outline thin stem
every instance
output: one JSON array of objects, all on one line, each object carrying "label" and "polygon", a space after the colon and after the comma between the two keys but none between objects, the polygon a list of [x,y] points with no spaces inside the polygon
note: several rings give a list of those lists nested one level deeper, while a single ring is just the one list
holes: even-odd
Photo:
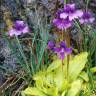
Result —
[{"label": "thin stem", "polygon": [[[79,46],[82,48],[80,48],[82,52],[83,50],[85,47],[84,42],[85,44],[84,40],[85,38],[84,37],[84,33],[85,33],[83,29],[81,27],[79,23],[75,20],[74,21],[77,27],[80,31],[79,31],[82,38],[82,40],[80,44],[82,44]],[[84,44],[84,48],[83,47]]]},{"label": "thin stem", "polygon": [[62,70],[63,72],[63,67],[64,63],[62,59]]},{"label": "thin stem", "polygon": [[[67,58],[67,77],[68,77],[69,65],[70,55],[68,55]],[[70,37],[68,31],[67,34],[67,47],[70,47]]]},{"label": "thin stem", "polygon": [[7,41],[8,45],[8,46],[14,54],[15,55],[18,62],[21,66],[23,68],[25,68],[24,63],[23,65],[22,59],[21,61],[16,53],[16,51],[12,45],[8,37],[4,34],[3,33],[3,38]]},{"label": "thin stem", "polygon": [[[19,38],[20,42],[22,41],[31,40],[33,41],[34,39],[35,38],[32,38],[28,37],[30,38],[24,38],[20,39]],[[38,42],[39,41],[43,43],[47,43],[43,40],[39,39],[36,38],[35,40]],[[33,42],[32,44],[33,47]]]},{"label": "thin stem", "polygon": [[90,69],[91,67],[92,62],[90,56],[89,57],[89,62],[87,64],[87,71],[89,78],[90,84],[90,88],[91,90],[94,89],[93,76],[93,75]]},{"label": "thin stem", "polygon": [[[67,43],[67,47],[70,47],[70,38],[69,31],[68,33],[65,29],[65,35],[66,35],[65,39]],[[68,55],[67,58],[67,80],[68,78],[69,65],[70,55]]]},{"label": "thin stem", "polygon": [[32,47],[30,45],[30,60],[32,73],[33,75],[35,72],[34,73],[34,69],[32,61],[32,53],[33,55],[32,51]]},{"label": "thin stem", "polygon": [[62,29],[62,41],[64,38],[64,31]]},{"label": "thin stem", "polygon": [[28,63],[24,53],[23,54],[23,49],[22,48],[19,40],[17,36],[15,35],[18,46],[20,52],[26,65],[28,71],[30,74],[30,66],[29,68]]},{"label": "thin stem", "polygon": [[64,0],[64,6],[67,2],[67,0]]},{"label": "thin stem", "polygon": [[88,5],[90,1],[91,0],[86,0],[86,12],[88,9]]},{"label": "thin stem", "polygon": [[40,53],[39,57],[40,56],[38,60],[37,70],[39,70],[41,63],[44,51],[45,51],[46,45],[48,43],[44,44],[43,43],[43,47],[40,52]]}]

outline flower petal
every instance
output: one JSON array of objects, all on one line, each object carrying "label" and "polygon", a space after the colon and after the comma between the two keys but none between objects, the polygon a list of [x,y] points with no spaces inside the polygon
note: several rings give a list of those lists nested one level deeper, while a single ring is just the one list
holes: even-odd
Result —
[{"label": "flower petal", "polygon": [[59,0],[61,4],[64,4],[64,0]]},{"label": "flower petal", "polygon": [[61,52],[57,54],[60,60],[61,58],[63,60],[65,57],[65,53],[63,52]]},{"label": "flower petal", "polygon": [[60,47],[66,48],[66,41],[61,41],[60,43]]},{"label": "flower petal", "polygon": [[61,49],[60,47],[54,47],[53,51],[54,49],[54,53],[60,53]]},{"label": "flower petal", "polygon": [[92,23],[94,22],[95,18],[93,18],[93,17],[89,19],[89,22]]},{"label": "flower petal", "polygon": [[22,33],[28,33],[29,31],[29,27],[27,25],[22,31]]},{"label": "flower petal", "polygon": [[55,46],[55,42],[53,41],[49,41],[47,46],[48,48],[48,49],[52,50]]},{"label": "flower petal", "polygon": [[10,37],[11,36],[12,37],[14,35],[19,36],[17,35],[21,35],[22,32],[20,31],[18,31],[13,28],[14,29],[10,29],[8,33]]},{"label": "flower petal", "polygon": [[12,37],[15,33],[15,30],[13,28],[9,30],[8,35]]},{"label": "flower petal", "polygon": [[78,17],[82,17],[83,15],[83,11],[81,10],[77,10],[75,13],[76,16]]},{"label": "flower petal", "polygon": [[79,21],[80,21],[81,24],[86,23],[93,23],[95,19],[94,16],[93,18],[90,12],[83,12],[83,14]]},{"label": "flower petal", "polygon": [[24,23],[24,21],[20,20],[16,20],[14,24],[23,25]]},{"label": "flower petal", "polygon": [[72,21],[74,19],[78,18],[78,15],[77,17],[75,13],[69,15],[69,20]]},{"label": "flower petal", "polygon": [[65,48],[65,53],[68,55],[72,53],[72,48]]},{"label": "flower petal", "polygon": [[69,14],[69,20],[72,21],[72,20],[77,18],[82,17],[83,13],[81,10],[78,10],[73,13]]},{"label": "flower petal", "polygon": [[60,14],[60,18],[66,19],[68,15],[69,14],[67,14],[64,12]]},{"label": "flower petal", "polygon": [[79,22],[82,24],[85,22],[84,19],[80,18],[82,19],[79,19]]},{"label": "flower petal", "polygon": [[64,7],[64,9],[69,9],[67,8],[74,9],[75,9],[75,4],[74,3],[72,4],[66,4]]}]

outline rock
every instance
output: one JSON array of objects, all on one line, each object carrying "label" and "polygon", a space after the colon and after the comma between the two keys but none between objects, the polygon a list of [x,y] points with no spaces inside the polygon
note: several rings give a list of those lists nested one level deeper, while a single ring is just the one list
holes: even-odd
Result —
[{"label": "rock", "polygon": [[1,53],[0,55],[0,64],[2,64],[4,62],[5,58]]},{"label": "rock", "polygon": [[5,81],[6,80],[4,75],[0,73],[0,87]]}]

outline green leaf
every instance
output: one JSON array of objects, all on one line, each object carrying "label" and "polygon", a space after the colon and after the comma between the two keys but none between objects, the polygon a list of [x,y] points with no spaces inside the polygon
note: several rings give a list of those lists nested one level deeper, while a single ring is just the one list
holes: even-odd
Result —
[{"label": "green leaf", "polygon": [[47,87],[43,88],[44,92],[48,95],[46,96],[58,96],[58,88],[55,87],[57,86],[50,86],[52,87]]},{"label": "green leaf", "polygon": [[87,61],[87,59],[88,53],[86,52],[84,52],[80,54],[75,56],[74,59],[69,62],[69,72],[68,70],[69,74],[69,79],[72,81],[76,79],[84,67]]},{"label": "green leaf", "polygon": [[72,82],[70,90],[68,92],[67,96],[75,96],[79,93],[81,88],[82,82],[81,80],[77,80],[73,82]]},{"label": "green leaf", "polygon": [[42,88],[44,82],[45,74],[45,73],[41,71],[37,73],[33,76],[34,81],[35,79],[35,84],[37,88]]},{"label": "green leaf", "polygon": [[66,96],[66,91],[64,91],[61,96]]},{"label": "green leaf", "polygon": [[[88,79],[86,74],[83,70],[83,73],[82,70],[84,67],[87,61],[88,52],[84,52],[80,54],[76,56],[71,58],[69,62],[68,78],[66,77],[67,69],[67,58],[65,58],[64,62],[63,60],[64,65],[62,65],[62,61],[61,60],[57,60],[52,63],[47,69],[47,70],[40,71],[33,76],[33,78],[35,81],[35,87],[29,87],[23,91],[23,94],[27,95],[38,96],[77,96],[82,88],[81,87],[83,83],[83,79],[86,81],[88,81]],[[80,77],[81,77],[83,78],[81,79]]]},{"label": "green leaf", "polygon": [[80,77],[87,82],[89,81],[88,74],[87,73],[83,71],[83,72],[80,73]]},{"label": "green leaf", "polygon": [[94,68],[91,68],[91,72],[94,73],[96,73],[96,67],[92,67]]},{"label": "green leaf", "polygon": [[67,79],[66,81],[65,73],[63,72],[65,72],[62,67],[64,66],[60,66],[59,68],[55,70],[54,75],[54,81],[59,91],[61,92],[68,88],[69,87],[69,83]]},{"label": "green leaf", "polygon": [[55,61],[48,67],[47,72],[50,72],[54,70],[59,67],[62,63],[62,61],[61,60],[57,60]]},{"label": "green leaf", "polygon": [[41,91],[35,87],[29,87],[27,88],[22,92],[26,95],[39,96],[48,96]]}]

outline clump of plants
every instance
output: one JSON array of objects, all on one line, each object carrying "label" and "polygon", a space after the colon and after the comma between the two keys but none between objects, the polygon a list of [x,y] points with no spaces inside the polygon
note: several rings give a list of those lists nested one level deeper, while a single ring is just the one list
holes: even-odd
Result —
[{"label": "clump of plants", "polygon": [[[88,96],[95,95],[95,94],[91,92],[91,89],[88,94],[86,93],[88,89],[87,89],[89,86],[89,77],[85,68],[85,64],[87,67],[88,59],[88,52],[84,52],[77,55],[76,56],[70,55],[72,52],[73,48],[70,47],[70,36],[68,32],[68,28],[72,27],[72,24],[74,24],[74,22],[79,25],[80,23],[87,27],[85,24],[88,24],[93,23],[94,19],[95,21],[94,17],[91,16],[90,12],[83,12],[82,10],[78,10],[75,8],[75,4],[65,4],[63,10],[62,9],[58,11],[57,12],[57,18],[53,20],[53,24],[59,29],[62,31],[62,34],[60,38],[60,34],[57,38],[60,43],[59,45],[58,43],[56,47],[56,43],[55,45],[54,41],[49,41],[48,44],[48,48],[57,55],[60,60],[56,59],[56,58],[54,59],[52,64],[50,64],[48,68],[38,72],[34,75],[33,76],[33,80],[36,82],[32,85],[34,86],[30,86],[23,91],[22,92],[22,96],[59,96],[80,96],[80,95],[84,96]],[[83,36],[87,38],[86,36],[88,35],[84,34]],[[85,49],[84,47],[84,51],[88,51]],[[85,41],[82,43],[85,44]],[[96,82],[94,81],[93,81],[94,83]],[[78,22],[79,19],[79,24]],[[80,27],[79,28],[82,30]],[[61,41],[64,40],[66,41]],[[70,48],[67,48],[68,47]],[[87,94],[84,94],[85,93]]]},{"label": "clump of plants", "polygon": [[[88,87],[87,86],[87,82],[88,84],[89,79],[87,73],[83,70],[85,66],[86,62],[87,64],[87,58],[88,54],[89,53],[86,52],[82,53],[76,56],[72,56],[69,63],[69,67],[67,71],[67,59],[66,57],[63,61],[56,59],[58,60],[53,61],[53,63],[49,65],[49,68],[48,66],[47,70],[40,71],[35,74],[34,73],[33,79],[35,82],[33,87],[30,86],[23,91],[22,90],[22,95],[25,96],[32,96],[30,95],[35,96],[79,96],[81,91],[81,90],[85,91],[83,88],[84,86]],[[85,83],[86,83],[85,85],[84,84]],[[23,95],[24,94],[26,95]]]},{"label": "clump of plants", "polygon": [[[75,3],[68,3],[68,4],[62,0],[59,1],[62,7],[63,3],[64,4],[63,8],[57,9],[55,19],[52,20],[52,24],[56,27],[52,28],[57,32],[53,32],[53,30],[48,30],[48,26],[47,23],[43,26],[44,22],[42,23],[36,10],[36,7],[34,10],[36,13],[37,23],[38,24],[34,26],[34,33],[31,32],[31,30],[26,22],[22,20],[17,20],[13,23],[10,19],[7,23],[10,21],[11,22],[11,26],[8,30],[7,34],[4,34],[4,37],[7,41],[8,42],[11,49],[13,51],[17,58],[18,63],[23,73],[21,78],[28,83],[24,86],[23,90],[20,90],[19,93],[23,96],[95,96],[96,94],[96,69],[95,65],[96,61],[96,44],[93,42],[96,42],[96,30],[91,26],[93,22],[94,23],[95,19],[92,14],[93,13],[89,12],[87,6],[85,10],[79,9],[77,9]],[[72,46],[73,42],[71,41],[72,37],[71,32],[73,27],[75,27],[78,31],[78,40],[79,42],[76,41],[76,47]],[[14,49],[14,42],[16,46]],[[53,34],[50,34],[51,32],[52,31]],[[90,33],[91,31],[91,36],[89,35]],[[52,35],[51,37],[49,36]]]}]

